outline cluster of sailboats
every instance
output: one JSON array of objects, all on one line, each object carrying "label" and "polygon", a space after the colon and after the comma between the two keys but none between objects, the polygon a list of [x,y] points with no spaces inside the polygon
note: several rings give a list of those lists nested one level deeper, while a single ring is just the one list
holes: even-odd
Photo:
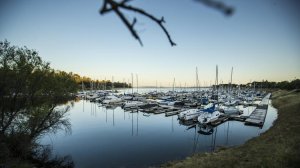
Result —
[{"label": "cluster of sailboats", "polygon": [[[266,93],[264,92],[255,90],[255,88],[248,88],[232,87],[232,75],[233,69],[231,69],[231,81],[227,87],[218,84],[218,66],[216,66],[216,82],[214,86],[206,89],[200,89],[199,85],[200,85],[198,77],[198,70],[196,67],[196,86],[193,91],[181,90],[179,91],[174,89],[175,83],[175,77],[172,91],[163,92],[155,91],[151,91],[142,94],[138,93],[138,87],[137,88],[137,92],[133,92],[133,86],[131,93],[120,93],[110,90],[105,90],[83,91],[78,93],[77,97],[83,98],[91,101],[99,103],[104,106],[113,106],[115,107],[120,106],[125,110],[140,111],[157,114],[165,113],[166,116],[174,115],[178,115],[178,119],[182,121],[196,121],[202,124],[208,124],[213,122],[225,115],[240,115],[244,112],[238,106],[246,106],[257,105]],[[133,73],[132,75],[132,85],[133,83]],[[138,86],[138,80],[136,85]]]},{"label": "cluster of sailboats", "polygon": [[220,117],[226,115],[240,115],[244,112],[238,107],[253,105],[257,104],[262,98],[265,93],[260,91],[255,91],[252,89],[244,89],[236,88],[231,90],[221,89],[217,91],[213,89],[206,89],[190,91],[175,91],[161,92],[153,91],[146,93],[140,94],[136,92],[132,94],[101,90],[78,93],[77,97],[83,98],[93,102],[98,103],[103,106],[110,106],[119,107],[129,111],[139,111],[156,114],[165,113],[166,115],[178,115],[178,119],[182,121],[196,121],[202,124],[208,124],[215,121]]}]

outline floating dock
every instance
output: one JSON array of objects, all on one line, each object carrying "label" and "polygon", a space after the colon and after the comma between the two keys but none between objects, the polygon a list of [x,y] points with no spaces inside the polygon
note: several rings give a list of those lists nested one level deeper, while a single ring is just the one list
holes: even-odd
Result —
[{"label": "floating dock", "polygon": [[210,123],[210,125],[215,126],[217,126],[225,122],[229,119],[229,117],[225,115],[220,116],[216,121]]},{"label": "floating dock", "polygon": [[266,116],[268,108],[269,101],[271,94],[272,93],[270,93],[265,96],[257,107],[250,115],[245,121],[245,124],[250,125],[254,125],[262,127],[264,124],[264,123]]}]

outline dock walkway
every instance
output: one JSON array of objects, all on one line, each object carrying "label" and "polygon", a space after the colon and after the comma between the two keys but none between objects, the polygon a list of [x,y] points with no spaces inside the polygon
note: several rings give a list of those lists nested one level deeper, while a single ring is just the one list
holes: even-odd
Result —
[{"label": "dock walkway", "polygon": [[268,106],[269,101],[271,94],[272,93],[268,93],[262,100],[255,110],[251,113],[249,117],[245,120],[245,124],[254,125],[256,125],[261,127],[265,124],[264,123],[266,117]]}]

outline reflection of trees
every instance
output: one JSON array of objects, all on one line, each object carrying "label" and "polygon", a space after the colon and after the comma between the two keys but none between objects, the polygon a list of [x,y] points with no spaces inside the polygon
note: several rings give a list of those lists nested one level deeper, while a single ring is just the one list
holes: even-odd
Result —
[{"label": "reflection of trees", "polygon": [[[37,139],[45,134],[50,132],[54,133],[62,129],[67,133],[71,133],[71,125],[66,115],[70,107],[71,106],[65,106],[57,109],[57,103],[41,103],[43,104],[33,106],[20,108],[13,112],[7,111],[1,113],[4,114],[4,118],[1,120],[6,124],[1,125],[1,143],[6,145],[2,145],[1,148],[5,149],[7,157],[20,158],[24,160],[29,160],[34,163],[40,166],[51,167],[55,165],[63,167],[72,167],[73,163],[70,157],[53,157],[49,146],[43,146],[36,143]],[[7,107],[1,109],[14,109],[14,107]]]},{"label": "reflection of trees", "polygon": [[5,124],[3,129],[1,126],[2,133],[6,135],[6,136],[10,136],[16,133],[26,134],[31,138],[36,138],[48,132],[55,132],[60,129],[65,129],[68,133],[71,129],[70,124],[68,120],[64,118],[66,113],[69,109],[69,106],[63,108],[57,109],[55,104],[44,103],[44,104],[38,106],[19,109],[18,112],[12,113],[18,115],[9,115],[9,112],[5,113],[4,111],[4,116],[3,120]]}]

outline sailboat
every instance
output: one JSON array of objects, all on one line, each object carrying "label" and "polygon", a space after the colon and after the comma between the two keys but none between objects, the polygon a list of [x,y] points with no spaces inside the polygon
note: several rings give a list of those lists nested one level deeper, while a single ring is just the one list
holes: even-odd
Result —
[{"label": "sailboat", "polygon": [[[233,98],[229,97],[228,101],[224,104],[226,105],[223,109],[224,113],[227,114],[238,114],[242,113],[242,110],[240,110],[235,106],[239,103],[238,100],[237,100]],[[232,94],[233,96],[232,83],[233,68],[233,66],[231,70],[230,86],[229,91],[231,96]]]},{"label": "sailboat", "polygon": [[77,92],[79,93],[75,96],[82,98],[86,97],[86,92],[84,90],[84,85],[82,80],[82,91],[81,92]]},{"label": "sailboat", "polygon": [[[198,116],[198,122],[201,124],[206,124],[217,120],[219,117],[221,113],[213,108],[212,110],[208,111],[205,112]],[[216,67],[216,80],[215,84],[216,94],[217,92],[215,99],[216,97],[217,102],[219,102],[219,95],[218,78],[218,64]]]},{"label": "sailboat", "polygon": [[122,99],[117,97],[114,95],[109,95],[107,96],[106,96],[104,100],[101,102],[104,104],[117,104],[122,102],[123,100]]},{"label": "sailboat", "polygon": [[179,114],[178,113],[178,118],[181,120],[191,120],[196,118],[203,113],[207,112],[211,112],[215,111],[215,104],[211,103],[207,105],[202,109],[191,109],[184,111]]},{"label": "sailboat", "polygon": [[212,112],[206,112],[202,114],[198,117],[198,122],[201,124],[207,124],[215,121],[220,117],[221,113],[218,111],[214,111]]}]

